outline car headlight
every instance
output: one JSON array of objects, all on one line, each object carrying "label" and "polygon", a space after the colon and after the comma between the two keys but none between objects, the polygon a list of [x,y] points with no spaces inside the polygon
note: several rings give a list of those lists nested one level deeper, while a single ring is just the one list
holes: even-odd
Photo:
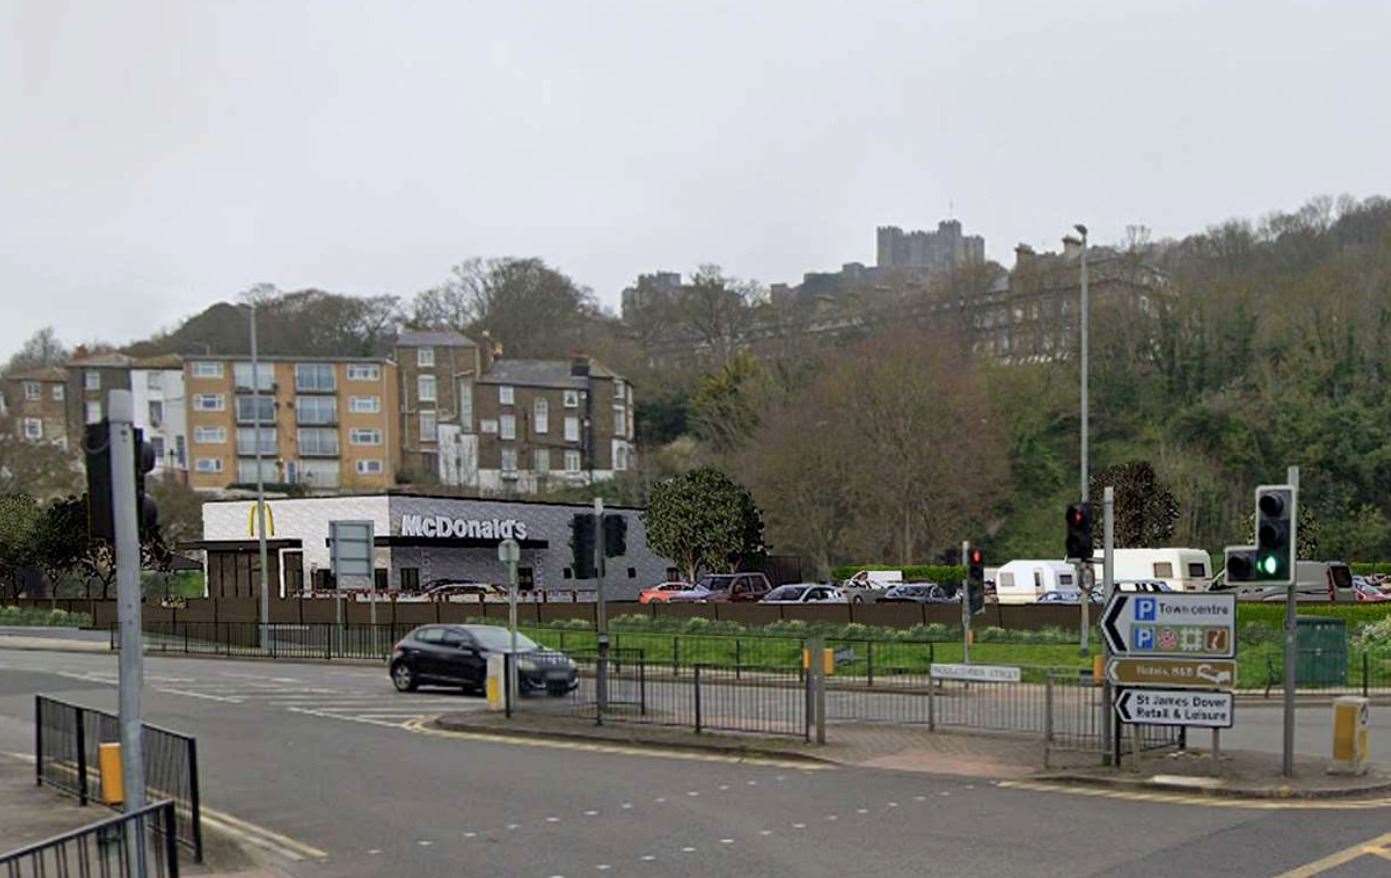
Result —
[{"label": "car headlight", "polygon": [[533,660],[523,658],[518,660],[517,665],[520,670],[524,671],[533,672],[539,668]]}]

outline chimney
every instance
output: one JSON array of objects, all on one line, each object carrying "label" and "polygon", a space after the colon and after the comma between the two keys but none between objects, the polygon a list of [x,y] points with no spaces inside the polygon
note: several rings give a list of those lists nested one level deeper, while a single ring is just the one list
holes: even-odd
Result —
[{"label": "chimney", "polygon": [[571,358],[570,374],[574,377],[583,377],[587,378],[590,374],[590,358],[586,355],[582,353],[572,353]]},{"label": "chimney", "polygon": [[1035,252],[1031,246],[1025,243],[1016,244],[1015,250],[1016,262],[1016,268],[1024,265],[1031,261],[1035,256]]},{"label": "chimney", "polygon": [[1080,256],[1082,245],[1080,240],[1070,235],[1062,238],[1064,247],[1063,254],[1065,258],[1074,259]]}]

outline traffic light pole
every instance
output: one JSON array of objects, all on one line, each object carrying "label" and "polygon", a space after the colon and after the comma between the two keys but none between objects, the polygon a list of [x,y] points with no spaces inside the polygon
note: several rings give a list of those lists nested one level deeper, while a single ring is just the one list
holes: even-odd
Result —
[{"label": "traffic light pole", "polygon": [[1299,467],[1290,465],[1287,472],[1287,484],[1291,485],[1292,506],[1290,513],[1290,542],[1292,558],[1289,571],[1291,583],[1287,588],[1285,615],[1284,647],[1283,736],[1282,773],[1286,777],[1294,777],[1295,701],[1297,656],[1296,585],[1298,581],[1298,541],[1297,537],[1298,519]]},{"label": "traffic light pole", "polygon": [[604,583],[605,577],[605,560],[603,522],[603,499],[597,496],[594,500],[594,570],[596,578],[596,618],[598,665],[596,673],[596,696],[598,716],[601,721],[608,702],[608,661],[609,643]]},{"label": "traffic light pole", "polygon": [[[1103,491],[1103,606],[1109,605],[1114,589],[1114,489],[1108,484]],[[1113,764],[1112,742],[1115,719],[1112,701],[1112,691],[1109,676],[1104,676],[1102,684],[1102,714],[1103,766]],[[1103,636],[1103,667],[1108,664],[1111,657],[1109,642]]]},{"label": "traffic light pole", "polygon": [[[961,584],[960,592],[962,625],[963,631],[963,662],[969,664],[970,660],[971,632],[971,616],[969,594],[970,584],[968,575],[964,575]],[[963,568],[963,574],[968,574],[970,545],[969,541],[963,541],[961,551],[961,561]]]}]

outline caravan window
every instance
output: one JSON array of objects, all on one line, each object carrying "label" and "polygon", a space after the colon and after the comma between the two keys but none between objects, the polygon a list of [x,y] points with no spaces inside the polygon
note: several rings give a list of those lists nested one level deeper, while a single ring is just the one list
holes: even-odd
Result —
[{"label": "caravan window", "polygon": [[1043,587],[1042,572],[1039,568],[1033,571],[1034,575],[1034,584],[1036,589],[1040,589]]},{"label": "caravan window", "polygon": [[1200,578],[1206,576],[1206,566],[1201,562],[1196,562],[1188,564],[1188,573],[1190,577],[1196,577]]},{"label": "caravan window", "polygon": [[1153,564],[1153,574],[1155,578],[1166,579],[1173,578],[1173,567],[1172,562],[1157,562]]},{"label": "caravan window", "polygon": [[1014,578],[1013,573],[999,573],[997,587],[1012,588],[1014,585]]},{"label": "caravan window", "polygon": [[1059,586],[1071,586],[1073,583],[1073,578],[1072,574],[1059,574]]}]

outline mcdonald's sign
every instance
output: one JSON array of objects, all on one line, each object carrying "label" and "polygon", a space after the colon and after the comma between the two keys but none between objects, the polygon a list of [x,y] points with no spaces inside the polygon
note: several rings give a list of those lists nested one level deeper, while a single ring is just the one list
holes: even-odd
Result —
[{"label": "mcdonald's sign", "polygon": [[[257,520],[257,503],[252,503],[249,508],[248,513],[247,531],[249,536],[253,537],[257,536],[256,524]],[[266,537],[273,537],[275,534],[275,525],[273,507],[267,502],[265,506]]]}]

